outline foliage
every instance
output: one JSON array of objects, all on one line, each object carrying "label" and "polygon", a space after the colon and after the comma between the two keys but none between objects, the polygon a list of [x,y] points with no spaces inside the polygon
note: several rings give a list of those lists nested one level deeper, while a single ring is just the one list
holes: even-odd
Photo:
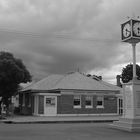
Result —
[{"label": "foliage", "polygon": [[12,53],[6,52],[0,52],[0,95],[2,98],[2,102],[4,102],[7,106],[8,104],[8,99],[17,92],[19,88],[19,84],[21,83],[25,83],[31,81],[31,76],[29,72],[26,68],[22,61],[22,60],[15,58]]},{"label": "foliage", "polygon": [[[133,75],[133,65],[132,64],[128,64],[125,68],[122,69],[122,82],[124,83],[128,83],[131,79],[132,81]],[[137,79],[140,79],[140,66],[138,65],[136,65],[136,71]]]}]

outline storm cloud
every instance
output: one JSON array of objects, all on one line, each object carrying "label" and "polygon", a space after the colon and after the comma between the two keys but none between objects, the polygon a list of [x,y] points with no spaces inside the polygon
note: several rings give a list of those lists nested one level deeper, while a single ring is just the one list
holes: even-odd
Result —
[{"label": "storm cloud", "polygon": [[[131,17],[134,16],[136,17],[140,15],[139,0],[76,0],[7,0],[0,0],[0,49],[3,51],[8,51],[13,53],[16,57],[21,58],[33,76],[33,79],[41,79],[49,74],[56,73],[62,74],[79,69],[83,72],[102,75],[107,81],[113,81],[117,74],[120,74],[123,67],[124,66],[132,61],[131,54],[131,48],[129,44],[121,43],[120,28],[120,24],[127,20],[128,20],[127,16]],[[137,62],[140,62],[139,44],[137,44]]]}]

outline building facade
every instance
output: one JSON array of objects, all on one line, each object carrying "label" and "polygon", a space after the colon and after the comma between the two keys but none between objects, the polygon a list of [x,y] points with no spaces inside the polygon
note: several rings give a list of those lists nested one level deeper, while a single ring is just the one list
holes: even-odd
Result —
[{"label": "building facade", "polygon": [[49,116],[65,116],[86,115],[114,115],[121,114],[120,107],[121,88],[105,82],[97,78],[92,78],[78,72],[74,72],[76,73],[72,73],[64,75],[52,75],[34,84],[29,86],[21,91],[20,94],[19,99],[20,109],[22,114],[30,115]]}]

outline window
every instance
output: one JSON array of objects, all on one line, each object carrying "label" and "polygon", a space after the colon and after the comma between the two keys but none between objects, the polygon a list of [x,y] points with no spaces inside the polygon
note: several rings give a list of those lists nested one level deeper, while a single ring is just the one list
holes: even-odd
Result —
[{"label": "window", "polygon": [[104,108],[104,97],[102,96],[98,96],[97,99],[97,108]]},{"label": "window", "polygon": [[46,105],[49,106],[55,106],[55,98],[53,97],[47,97],[46,100]]},{"label": "window", "polygon": [[76,95],[75,97],[74,95],[74,100],[73,105],[74,103],[74,108],[81,108],[81,96],[80,95]]},{"label": "window", "polygon": [[86,96],[85,99],[85,108],[92,108],[93,106],[93,96]]}]

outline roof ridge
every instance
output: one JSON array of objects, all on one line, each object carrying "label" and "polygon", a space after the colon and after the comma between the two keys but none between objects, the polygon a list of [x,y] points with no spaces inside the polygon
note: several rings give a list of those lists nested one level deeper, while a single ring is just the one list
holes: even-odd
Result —
[{"label": "roof ridge", "polygon": [[63,74],[61,78],[58,79],[54,86],[54,88],[57,84],[58,83],[64,79],[66,77],[75,73],[77,72],[71,72],[69,73]]},{"label": "roof ridge", "polygon": [[64,79],[64,78],[70,76],[68,75],[72,75],[76,73],[83,74],[79,72],[71,72],[69,73],[63,74],[61,78],[57,80],[56,85],[55,83],[54,87],[57,86],[58,83]]},{"label": "roof ridge", "polygon": [[[54,85],[54,88],[57,84],[58,83],[66,76],[62,75],[61,74],[62,77],[58,79]],[[57,73],[56,75],[58,75]]]}]

